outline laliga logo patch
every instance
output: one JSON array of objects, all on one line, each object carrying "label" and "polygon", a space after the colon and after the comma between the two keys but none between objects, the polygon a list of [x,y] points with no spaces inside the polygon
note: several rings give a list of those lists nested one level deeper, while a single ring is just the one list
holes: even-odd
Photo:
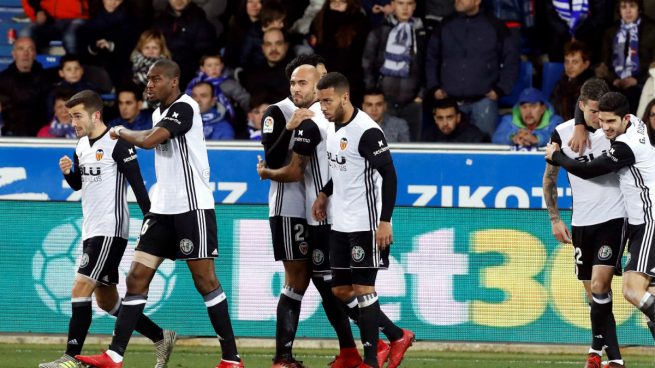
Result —
[{"label": "laliga logo patch", "polygon": [[179,244],[180,250],[184,255],[189,255],[193,250],[194,246],[191,240],[187,239],[182,239]]},{"label": "laliga logo patch", "polygon": [[271,116],[267,116],[264,120],[263,123],[262,132],[265,133],[272,133],[273,131],[274,121],[272,117]]},{"label": "laliga logo patch", "polygon": [[300,251],[302,255],[307,255],[308,251],[308,244],[305,242],[301,242],[299,246],[299,251]]},{"label": "laliga logo patch", "polygon": [[88,265],[89,261],[89,257],[88,254],[84,253],[82,254],[80,261],[80,268],[84,268]]},{"label": "laliga logo patch", "polygon": [[318,266],[324,262],[324,255],[322,251],[318,249],[313,250],[312,259],[313,264]]},{"label": "laliga logo patch", "polygon": [[345,138],[341,138],[340,143],[340,148],[341,150],[345,150],[347,146],[348,142],[348,140],[344,137]]},{"label": "laliga logo patch", "polygon": [[357,245],[352,248],[351,255],[353,261],[357,262],[361,262],[363,259],[365,255],[365,253],[364,249],[360,246],[357,246]]},{"label": "laliga logo patch", "polygon": [[104,154],[104,151],[102,149],[98,149],[95,154],[96,160],[99,161],[103,158]]},{"label": "laliga logo patch", "polygon": [[604,245],[599,250],[598,254],[598,258],[601,260],[606,260],[610,259],[612,255],[612,250],[610,246]]}]

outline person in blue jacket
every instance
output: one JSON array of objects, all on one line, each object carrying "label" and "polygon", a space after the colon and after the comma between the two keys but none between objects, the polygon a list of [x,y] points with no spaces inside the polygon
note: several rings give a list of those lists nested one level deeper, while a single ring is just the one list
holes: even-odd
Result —
[{"label": "person in blue jacket", "polygon": [[232,140],[235,136],[234,130],[227,117],[227,109],[217,101],[212,84],[204,81],[198,83],[193,87],[191,97],[198,103],[202,119],[205,139],[210,140]]}]

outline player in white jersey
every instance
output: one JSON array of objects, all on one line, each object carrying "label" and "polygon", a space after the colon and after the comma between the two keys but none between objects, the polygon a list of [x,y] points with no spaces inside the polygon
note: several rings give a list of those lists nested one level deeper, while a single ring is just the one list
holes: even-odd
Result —
[{"label": "player in white jersey", "polygon": [[331,179],[318,194],[312,209],[314,219],[321,220],[327,218],[327,203],[330,196],[333,223],[330,239],[330,260],[333,273],[332,287],[335,294],[343,301],[356,297],[359,308],[358,324],[364,349],[364,361],[359,367],[379,367],[383,362],[379,362],[376,352],[378,341],[378,326],[382,326],[391,340],[388,367],[396,368],[414,339],[414,334],[395,325],[381,312],[375,288],[375,281],[378,269],[388,268],[389,247],[392,241],[391,217],[395,203],[397,179],[389,148],[383,133],[378,124],[360,110],[353,107],[350,101],[350,87],[347,79],[341,73],[328,73],[317,84],[317,95],[322,112],[327,120],[334,123],[328,127],[326,147]]},{"label": "player in white jersey", "polygon": [[[72,289],[72,314],[69,324],[66,352],[62,357],[52,362],[40,364],[39,368],[74,368],[82,365],[73,357],[81,353],[92,319],[92,295],[96,296],[97,305],[115,317],[118,313],[121,305],[116,286],[118,282],[118,268],[127,244],[129,225],[129,214],[127,202],[127,183],[131,185],[143,214],[149,210],[150,202],[142,179],[134,146],[123,140],[113,140],[109,138],[108,130],[102,118],[103,102],[97,93],[87,90],[75,94],[66,104],[72,119],[72,124],[79,139],[73,161],[67,155],[60,158],[59,167],[72,190],[81,190],[83,219],[82,240],[83,251]],[[175,332],[164,331],[142,313],[137,322],[137,331],[156,343],[157,367],[165,367],[175,342]]]},{"label": "player in white jersey", "polygon": [[628,258],[623,278],[623,293],[625,298],[644,313],[649,318],[648,325],[655,340],[655,297],[648,290],[655,273],[655,249],[654,238],[655,228],[654,211],[652,205],[655,200],[655,149],[650,143],[645,123],[630,113],[628,100],[620,93],[611,92],[604,95],[599,102],[599,120],[604,133],[611,142],[610,150],[594,160],[584,163],[570,158],[561,152],[557,143],[547,145],[546,158],[563,167],[572,174],[587,180],[612,172],[617,172],[628,218],[626,237],[628,241]]},{"label": "player in white jersey", "polygon": [[89,365],[101,368],[122,367],[122,358],[134,328],[136,317],[142,313],[146,302],[149,285],[158,267],[165,258],[186,261],[198,292],[203,296],[210,320],[219,340],[222,351],[222,359],[216,368],[235,368],[244,366],[238,354],[228,311],[226,296],[216,277],[214,258],[218,255],[217,234],[213,195],[209,183],[209,165],[198,104],[190,97],[180,92],[179,83],[180,69],[175,62],[165,59],[154,63],[149,70],[146,94],[149,100],[159,102],[159,106],[153,113],[153,128],[145,131],[133,131],[120,126],[114,127],[110,132],[112,139],[121,138],[137,146],[148,149],[155,148],[155,169],[157,181],[152,200],[150,212],[145,216],[131,269],[128,275],[126,296],[116,324],[111,345],[104,354],[92,356],[79,356],[79,360]]},{"label": "player in white jersey", "polygon": [[[573,195],[572,236],[567,226],[561,219],[557,205],[557,179],[560,167],[546,163],[543,181],[544,199],[549,213],[553,234],[558,241],[565,243],[573,243],[575,272],[579,280],[583,283],[590,305],[590,315],[592,330],[592,344],[588,353],[585,368],[600,368],[603,346],[607,345],[608,361],[615,367],[623,367],[616,331],[616,324],[612,308],[612,300],[611,283],[619,257],[625,214],[625,210],[617,176],[611,173],[589,180],[584,180],[569,173],[568,177]],[[599,79],[590,79],[582,85],[578,102],[583,113],[591,144],[585,148],[579,157],[567,143],[574,133],[575,121],[572,119],[557,126],[550,140],[560,145],[564,154],[571,158],[584,162],[593,160],[609,150],[610,142],[600,127],[598,117],[598,101],[608,90],[606,83]]]},{"label": "player in white jersey", "polygon": [[[308,285],[310,276],[321,296],[324,310],[339,339],[340,353],[331,364],[333,368],[357,367],[361,362],[361,358],[357,350],[347,316],[339,302],[331,290],[331,282],[332,278],[329,260],[329,244],[330,220],[315,221],[308,212],[319,191],[328,180],[328,171],[325,150],[325,141],[328,123],[323,117],[316,99],[315,87],[320,77],[320,73],[316,66],[321,64],[322,58],[316,55],[298,57],[287,66],[292,72],[290,76],[290,90],[292,98],[302,116],[312,116],[301,121],[290,119],[286,127],[294,129],[293,150],[289,164],[279,169],[266,168],[264,160],[258,163],[258,173],[262,179],[270,179],[280,183],[286,183],[304,181],[305,195],[305,214],[308,232],[308,252],[312,260],[306,259],[294,261],[298,267],[306,267],[299,276],[304,276],[302,294]],[[292,350],[284,345],[287,339],[293,339],[297,326],[297,316],[291,323],[285,319],[278,319],[278,324],[289,323],[287,328],[277,328],[282,336],[277,336],[277,346],[282,348],[276,351],[275,365],[299,366],[298,361],[288,360]],[[281,295],[281,304],[286,297]],[[295,305],[300,306],[299,300]]]}]

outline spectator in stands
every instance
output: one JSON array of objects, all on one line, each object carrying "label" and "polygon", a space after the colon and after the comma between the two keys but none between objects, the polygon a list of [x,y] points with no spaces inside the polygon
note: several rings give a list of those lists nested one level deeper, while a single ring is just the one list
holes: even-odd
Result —
[{"label": "spectator in stands", "polygon": [[[221,22],[221,18],[227,10],[228,0],[191,0],[205,12],[207,19],[214,27],[216,31],[216,37],[219,39],[225,30],[224,24]],[[168,0],[154,0],[153,5],[156,11],[161,12],[165,10]]]},{"label": "spectator in stands", "polygon": [[152,117],[152,110],[148,109],[143,109],[143,95],[138,86],[131,84],[118,88],[116,95],[120,117],[117,118],[108,123],[108,127],[112,127],[121,125],[131,130],[147,130],[153,128]]},{"label": "spectator in stands", "polygon": [[650,141],[651,145],[655,146],[655,99],[651,99],[645,107],[644,112],[642,116],[642,120],[647,124],[647,131]]},{"label": "spectator in stands", "polygon": [[391,4],[393,11],[385,20],[383,24],[369,33],[363,54],[362,67],[364,72],[366,88],[380,87],[389,104],[389,113],[405,120],[409,125],[411,140],[416,141],[420,136],[422,105],[424,60],[427,37],[421,19],[413,17],[416,6],[415,0],[392,0]]},{"label": "spectator in stands", "polygon": [[225,63],[232,69],[242,68],[245,69],[255,69],[266,65],[266,60],[262,51],[263,32],[260,20],[260,15],[262,8],[262,0],[241,0],[236,12],[230,21],[229,26],[229,37],[226,44],[225,53]]},{"label": "spectator in stands", "polygon": [[640,116],[644,115],[647,106],[651,100],[655,98],[655,62],[652,62],[648,71],[649,76],[644,85],[641,92],[639,103],[636,115]]},{"label": "spectator in stands", "polygon": [[387,17],[392,14],[394,10],[390,0],[362,0],[362,6],[370,22],[371,30],[382,25]]},{"label": "spectator in stands", "polygon": [[166,44],[165,36],[159,30],[146,30],[141,35],[130,57],[132,63],[133,81],[141,90],[144,90],[147,83],[147,73],[151,65],[161,58],[171,59],[171,54]]},{"label": "spectator in stands", "polygon": [[448,143],[474,143],[489,142],[489,137],[478,129],[477,127],[465,121],[457,106],[457,102],[452,98],[446,98],[441,100],[437,100],[432,110],[433,124],[425,130],[422,140],[427,142]]},{"label": "spectator in stands", "polygon": [[61,57],[58,71],[58,75],[61,79],[54,86],[48,96],[47,102],[48,110],[48,115],[51,116],[54,114],[53,108],[54,104],[54,91],[58,89],[67,89],[72,91],[75,93],[88,89],[98,92],[97,87],[83,79],[84,73],[84,69],[78,56],[73,54],[68,54]]},{"label": "spectator in stands", "polygon": [[600,37],[611,24],[613,20],[613,6],[614,0],[596,0],[572,1],[543,0],[535,2],[537,13],[543,15],[542,29],[538,32],[542,35],[541,43],[545,49],[551,62],[563,62],[563,56],[564,45],[574,39],[583,42],[590,48],[592,57],[592,65],[597,63],[600,59],[602,44],[602,37]]},{"label": "spectator in stands", "polygon": [[643,14],[643,0],[619,0],[619,7],[620,20],[616,24],[609,28],[605,34],[603,46],[603,61],[609,71],[608,83],[627,97],[630,104],[631,113],[636,113],[642,88],[649,75],[648,70],[651,62],[655,61],[655,22]]},{"label": "spectator in stands", "polygon": [[361,8],[359,0],[325,0],[323,7],[314,20],[310,28],[310,45],[314,47],[315,52],[325,58],[327,71],[344,73],[350,83],[350,98],[353,105],[360,106],[362,101],[364,86],[364,76],[361,64],[363,52],[369,28],[369,22]]},{"label": "spectator in stands", "polygon": [[589,48],[584,43],[574,40],[567,43],[564,48],[564,73],[555,86],[553,91],[552,100],[556,113],[560,115],[564,120],[568,120],[574,117],[577,101],[580,94],[580,89],[583,83],[590,78],[594,77],[594,72],[591,67],[591,57]]},{"label": "spectator in stands", "polygon": [[122,0],[103,0],[103,5],[79,30],[77,34],[80,56],[84,64],[95,65],[106,69],[114,85],[119,85],[131,80],[131,64],[129,58],[139,36],[138,30],[134,25],[134,19],[129,15],[126,3]]},{"label": "spectator in stands", "polygon": [[376,88],[372,88],[365,91],[362,106],[362,110],[370,116],[382,129],[388,142],[410,142],[410,132],[407,121],[401,118],[394,116],[390,113],[387,113],[387,104],[383,90]]},{"label": "spectator in stands", "polygon": [[4,102],[2,108],[2,119],[4,123],[2,130],[2,135],[19,136],[30,136],[34,137],[43,124],[48,121],[46,101],[48,92],[50,87],[41,64],[35,60],[36,50],[35,44],[30,38],[20,37],[15,42],[12,49],[12,57],[14,61],[4,71],[0,72],[0,100]]},{"label": "spectator in stands", "polygon": [[427,88],[437,101],[449,96],[455,98],[459,104],[460,111],[470,115],[470,121],[484,132],[491,136],[495,130],[497,115],[497,101],[500,96],[510,93],[517,78],[519,70],[519,55],[517,47],[511,40],[507,28],[493,16],[480,12],[480,0],[456,0],[455,5],[457,15],[445,21],[432,35],[427,48],[426,69]]},{"label": "spectator in stands", "polygon": [[289,52],[289,45],[286,40],[286,36],[280,29],[271,29],[264,33],[262,48],[267,64],[263,67],[247,70],[243,72],[243,85],[249,93],[253,94],[259,91],[267,91],[271,99],[275,101],[281,100],[289,95],[288,82],[285,72],[285,68],[287,64],[293,57]]},{"label": "spectator in stands", "polygon": [[270,101],[266,94],[261,93],[253,96],[252,95],[250,109],[247,115],[248,121],[249,140],[255,140],[260,141],[261,139],[262,120],[264,112],[269,105],[270,105]]},{"label": "spectator in stands", "polygon": [[534,147],[544,147],[548,142],[552,132],[558,124],[562,123],[563,119],[556,114],[541,91],[535,88],[529,87],[522,91],[520,95],[517,103],[512,110],[512,114],[502,116],[501,121],[495,133],[492,138],[493,143],[500,144],[513,145],[517,150],[530,149]]},{"label": "spectator in stands", "polygon": [[235,136],[234,130],[227,117],[227,110],[220,105],[216,104],[213,85],[207,82],[200,82],[193,87],[191,97],[198,103],[203,123],[204,135],[207,140],[232,140]]},{"label": "spectator in stands", "polygon": [[455,12],[454,4],[454,0],[424,0],[425,14],[424,20],[425,18],[426,27],[431,33],[443,20],[451,15]]},{"label": "spectator in stands", "polygon": [[73,139],[77,138],[76,133],[71,120],[66,103],[74,94],[72,90],[64,88],[55,89],[54,96],[54,115],[51,122],[42,127],[37,134],[37,137],[44,138],[64,138]]},{"label": "spectator in stands", "polygon": [[512,39],[518,49],[521,49],[522,41],[522,34],[535,26],[535,9],[533,0],[482,0],[482,9],[494,15],[499,20],[503,22],[509,31]]},{"label": "spectator in stands", "polygon": [[[303,15],[294,22],[290,28],[289,31],[293,33],[298,34],[305,36],[309,34],[311,24],[313,20],[324,5],[325,0],[310,0],[308,5],[305,7]],[[289,23],[291,24],[292,16]]]},{"label": "spectator in stands", "polygon": [[198,62],[202,55],[217,52],[215,32],[215,28],[208,21],[204,11],[197,5],[189,0],[170,0],[164,12],[154,19],[153,26],[164,34],[168,48],[171,52],[173,60],[177,62],[180,68],[180,85],[185,86],[194,76]]},{"label": "spectator in stands", "polygon": [[39,53],[47,53],[50,41],[57,40],[62,40],[64,48],[67,53],[78,53],[76,37],[78,28],[83,25],[85,21],[89,16],[88,10],[89,5],[87,0],[24,0],[23,4],[25,12],[33,22],[21,31],[21,37],[31,37],[36,44],[37,49]]}]

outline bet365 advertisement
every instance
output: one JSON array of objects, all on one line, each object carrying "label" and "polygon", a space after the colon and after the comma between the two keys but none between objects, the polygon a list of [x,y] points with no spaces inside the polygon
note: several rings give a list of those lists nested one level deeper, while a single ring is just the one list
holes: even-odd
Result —
[{"label": "bet365 advertisement", "polygon": [[[590,339],[588,308],[582,287],[575,277],[572,247],[554,242],[545,211],[525,209],[435,208],[400,207],[394,213],[394,242],[392,246],[390,270],[379,272],[377,286],[383,310],[400,326],[414,330],[419,338],[427,340],[545,343],[588,343]],[[3,275],[0,280],[0,332],[66,333],[70,314],[70,291],[75,271],[80,258],[81,211],[79,202],[29,201],[0,201],[0,266]],[[276,305],[283,279],[282,265],[273,261],[266,205],[217,205],[220,256],[216,262],[218,276],[228,296],[235,333],[239,336],[274,337]],[[185,335],[213,335],[202,298],[196,291],[185,263],[164,261],[151,286],[146,313],[161,325]],[[622,299],[619,277],[614,282],[615,314],[621,344],[653,344],[642,315]],[[303,300],[299,337],[335,337],[323,313],[317,291],[310,289]],[[128,269],[140,223],[138,206],[131,206],[130,242],[121,266],[119,292],[124,293],[124,277]],[[92,333],[111,333],[114,319],[95,307]]]}]

